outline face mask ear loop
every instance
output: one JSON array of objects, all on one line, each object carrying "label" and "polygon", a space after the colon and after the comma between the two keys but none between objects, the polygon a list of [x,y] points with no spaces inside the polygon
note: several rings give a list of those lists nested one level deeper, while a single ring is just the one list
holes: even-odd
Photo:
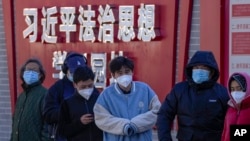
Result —
[{"label": "face mask ear loop", "polygon": [[113,74],[111,72],[111,76],[109,80],[110,84],[117,82]]}]

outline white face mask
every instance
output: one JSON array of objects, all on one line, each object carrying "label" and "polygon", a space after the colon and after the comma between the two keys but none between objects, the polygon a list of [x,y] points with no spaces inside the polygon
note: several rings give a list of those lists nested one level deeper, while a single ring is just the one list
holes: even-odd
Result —
[{"label": "white face mask", "polygon": [[132,75],[123,75],[117,78],[116,79],[117,83],[122,86],[124,87],[128,87],[128,86],[132,81]]},{"label": "white face mask", "polygon": [[78,90],[78,93],[83,97],[88,100],[92,94],[92,93],[94,89],[95,88],[86,88],[88,89],[84,89]]},{"label": "white face mask", "polygon": [[241,102],[244,98],[246,93],[242,91],[233,91],[235,92],[231,92],[231,94],[233,98],[237,104],[240,103],[241,103]]}]

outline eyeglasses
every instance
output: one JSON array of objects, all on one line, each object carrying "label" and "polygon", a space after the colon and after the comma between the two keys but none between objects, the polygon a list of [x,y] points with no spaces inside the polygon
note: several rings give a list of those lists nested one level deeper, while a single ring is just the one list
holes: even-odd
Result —
[{"label": "eyeglasses", "polygon": [[40,71],[37,69],[25,69],[25,71],[34,71],[39,73]]}]

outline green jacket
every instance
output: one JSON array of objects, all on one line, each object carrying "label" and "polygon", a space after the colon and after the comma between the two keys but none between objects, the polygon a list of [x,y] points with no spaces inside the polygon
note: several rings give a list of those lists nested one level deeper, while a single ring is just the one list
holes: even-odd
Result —
[{"label": "green jacket", "polygon": [[41,83],[40,82],[27,86],[29,87],[24,87],[24,90],[20,95],[17,100],[17,101],[13,118],[12,129],[11,137],[10,141],[49,141],[48,136],[46,132],[46,127],[43,120],[42,113],[44,97],[47,91],[47,89],[41,85]]}]

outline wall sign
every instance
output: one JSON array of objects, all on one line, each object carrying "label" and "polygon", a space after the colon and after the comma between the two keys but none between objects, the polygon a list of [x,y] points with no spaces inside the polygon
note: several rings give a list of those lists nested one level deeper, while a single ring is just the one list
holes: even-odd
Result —
[{"label": "wall sign", "polygon": [[[79,6],[79,8],[73,7],[59,7],[61,8],[53,7],[48,8],[42,7],[41,12],[36,8],[23,8],[23,14],[25,17],[25,21],[28,27],[23,30],[23,38],[29,38],[29,42],[36,42],[40,39],[42,43],[58,43],[57,26],[59,26],[58,32],[65,33],[66,39],[66,43],[71,43],[71,34],[73,33],[78,34],[78,42],[93,42],[97,41],[105,43],[114,43],[114,25],[116,20],[114,14],[113,10],[108,4],[104,7],[100,5],[98,9],[99,14],[96,18],[96,11],[92,10],[92,6],[88,5],[85,9],[83,6]],[[129,5],[127,6],[119,6],[119,17],[118,21],[119,25],[117,39],[125,42],[129,42],[133,40],[137,35],[137,39],[146,42],[150,41],[156,37],[154,29],[155,23],[155,5],[147,5],[141,4],[138,10],[137,29],[138,31],[136,35],[134,28],[134,13],[134,6]],[[39,22],[38,12],[42,13],[42,17]],[[94,31],[97,27],[98,33],[96,38]],[[39,30],[41,30],[42,34],[39,38]],[[39,29],[39,24],[41,24],[42,29]],[[96,26],[98,21],[99,27]],[[97,18],[97,21],[93,20]]]},{"label": "wall sign", "polygon": [[250,57],[250,47],[249,49],[250,41],[250,17],[249,19],[250,13],[250,1],[248,0],[230,0],[230,5],[229,26],[229,75],[235,72],[246,72],[250,73],[250,61],[249,63]]}]

